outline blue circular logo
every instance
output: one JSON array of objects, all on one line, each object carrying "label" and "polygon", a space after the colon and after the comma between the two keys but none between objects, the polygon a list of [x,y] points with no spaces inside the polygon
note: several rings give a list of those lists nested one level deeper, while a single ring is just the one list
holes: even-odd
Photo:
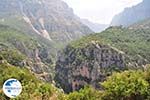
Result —
[{"label": "blue circular logo", "polygon": [[4,94],[10,98],[16,98],[19,94],[20,96],[20,94],[22,91],[22,87],[20,82],[16,79],[9,79],[6,81],[5,82],[3,85],[3,90]]}]

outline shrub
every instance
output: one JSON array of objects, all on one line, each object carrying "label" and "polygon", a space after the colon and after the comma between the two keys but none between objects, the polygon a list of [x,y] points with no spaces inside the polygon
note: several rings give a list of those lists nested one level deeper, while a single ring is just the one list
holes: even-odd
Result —
[{"label": "shrub", "polygon": [[67,98],[67,100],[102,100],[100,99],[101,97],[101,92],[94,89],[92,87],[86,86],[85,88],[78,91],[79,92],[76,91],[72,93],[69,94]]},{"label": "shrub", "polygon": [[130,70],[131,71],[127,71],[120,73],[115,73],[111,76],[104,82],[102,83],[102,87],[103,86],[105,90],[103,99],[110,100],[144,100],[148,98],[149,94],[149,87],[150,89],[148,81],[146,81],[144,72],[139,70],[138,71],[134,71]]}]

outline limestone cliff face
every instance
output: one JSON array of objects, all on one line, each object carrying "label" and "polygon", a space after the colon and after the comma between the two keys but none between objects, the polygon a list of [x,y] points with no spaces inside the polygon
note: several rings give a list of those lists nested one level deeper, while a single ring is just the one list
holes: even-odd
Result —
[{"label": "limestone cliff face", "polygon": [[[22,66],[25,67],[26,67],[32,72],[40,79],[44,81],[51,82],[52,82],[53,72],[53,68],[52,66],[53,62],[51,58],[51,56],[49,56],[50,54],[48,50],[48,48],[43,48],[41,49],[41,47],[35,47],[32,49],[31,49],[24,47],[26,45],[23,43],[19,44],[14,44],[19,51],[23,54],[25,54],[27,58],[22,61],[23,62]],[[45,49],[45,51],[41,50],[43,49]],[[17,65],[20,66],[22,65]]]},{"label": "limestone cliff face", "polygon": [[[47,39],[51,41],[64,41],[66,42],[74,39],[79,38],[79,37],[92,32],[88,27],[84,25],[78,20],[76,15],[74,14],[72,9],[68,7],[68,5],[64,2],[60,0],[10,0],[0,0],[0,16],[2,23],[7,24],[12,24],[11,22],[15,21],[16,19],[16,24],[15,24],[11,26],[17,28],[18,28],[22,30],[26,29],[25,31],[30,30],[27,32],[31,33],[35,33],[42,36]],[[22,24],[20,25],[17,26],[17,24]],[[8,20],[9,22],[6,21]]]},{"label": "limestone cliff face", "polygon": [[118,50],[107,45],[97,43],[93,41],[93,42],[83,48],[75,48],[71,46],[66,47],[66,49],[60,55],[56,64],[56,75],[55,79],[58,85],[62,87],[64,90],[67,93],[71,91],[78,90],[84,86],[84,85],[89,84],[96,88],[100,88],[99,82],[101,82],[105,80],[106,76],[111,74],[113,70],[121,70],[125,69],[125,60],[124,53]]},{"label": "limestone cliff face", "polygon": [[[48,63],[42,61],[41,54],[39,52],[40,49],[32,50],[26,50],[24,49],[26,48],[21,49],[26,51],[25,52],[31,53],[27,55],[26,55],[21,51],[15,49],[11,50],[13,48],[10,48],[6,47],[6,48],[0,44],[0,57],[4,58],[2,60],[7,62],[11,65],[18,67],[24,68],[24,67],[28,69],[40,79],[47,82],[52,82],[52,76],[53,70],[50,65],[51,63],[52,65],[52,62],[50,58],[49,57],[49,62],[46,62]],[[0,62],[1,65],[4,62]]]},{"label": "limestone cliff face", "polygon": [[43,43],[19,31],[11,28],[7,26],[0,25],[0,57],[1,57],[5,60],[10,64],[19,67],[25,67],[29,69],[32,72],[39,78],[45,81],[50,82],[52,81],[53,67],[52,68],[53,62],[51,51],[53,51],[49,48],[52,48],[46,44]]}]

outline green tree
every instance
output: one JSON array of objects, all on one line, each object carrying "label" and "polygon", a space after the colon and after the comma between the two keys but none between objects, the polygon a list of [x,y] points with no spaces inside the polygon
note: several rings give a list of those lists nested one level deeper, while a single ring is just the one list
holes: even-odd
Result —
[{"label": "green tree", "polygon": [[143,100],[147,99],[150,94],[149,93],[149,85],[148,81],[146,81],[145,77],[145,73],[143,71],[137,70],[139,71],[135,71],[129,70],[131,71],[125,71],[121,73],[114,73],[112,76],[108,77],[108,78],[105,82],[101,83],[105,90],[103,98],[105,100],[105,99],[108,100]]},{"label": "green tree", "polygon": [[101,100],[101,97],[102,93],[101,92],[96,90],[89,86],[86,86],[85,88],[78,91],[79,92],[75,91],[75,92],[69,94],[67,98],[67,100]]}]

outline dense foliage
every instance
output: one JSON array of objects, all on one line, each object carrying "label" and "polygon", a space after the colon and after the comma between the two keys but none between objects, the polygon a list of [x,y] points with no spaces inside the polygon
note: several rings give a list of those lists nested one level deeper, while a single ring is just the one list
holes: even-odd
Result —
[{"label": "dense foliage", "polygon": [[105,89],[104,94],[104,99],[111,100],[143,100],[150,99],[149,96],[150,98],[150,84],[146,79],[145,73],[146,74],[150,73],[148,72],[143,72],[139,70],[138,71],[134,71],[130,70],[132,71],[127,71],[120,73],[115,73],[111,76],[104,82],[101,84],[103,85]]},{"label": "dense foliage", "polygon": [[87,86],[85,88],[80,90],[77,92],[70,93],[67,97],[67,100],[99,100],[101,98],[102,92],[96,90],[91,87]]},{"label": "dense foliage", "polygon": [[[48,99],[54,95],[55,94],[56,96],[56,93],[57,89],[55,88],[50,84],[42,82],[39,80],[32,74],[26,69],[24,68],[19,68],[12,66],[5,62],[6,63],[0,64],[0,89],[2,89],[3,84],[7,79],[12,78],[18,79],[22,84],[23,88],[23,90],[20,96],[19,96],[14,100],[37,100],[35,99],[42,100],[50,100]],[[4,92],[0,92],[0,100],[5,100],[9,99],[2,93]]]}]

